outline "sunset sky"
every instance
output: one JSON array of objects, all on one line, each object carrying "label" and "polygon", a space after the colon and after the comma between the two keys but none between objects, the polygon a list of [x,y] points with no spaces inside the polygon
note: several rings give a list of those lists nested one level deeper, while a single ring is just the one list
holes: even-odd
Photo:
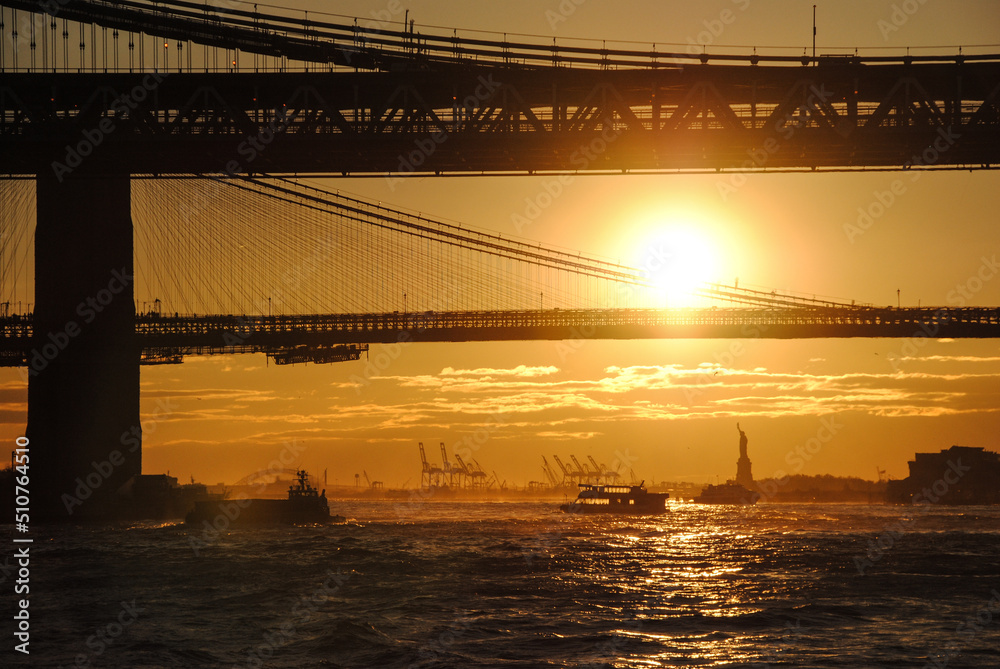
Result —
[{"label": "sunset sky", "polygon": [[[640,478],[708,482],[735,476],[739,422],[747,434],[755,478],[784,473],[852,475],[873,479],[879,466],[900,479],[914,451],[935,451],[956,444],[1000,449],[1000,341],[855,340],[605,341],[414,345],[391,351],[373,345],[370,360],[321,366],[275,367],[260,356],[190,358],[181,366],[143,367],[144,472],[230,483],[273,461],[291,439],[302,447],[300,465],[346,485],[361,471],[392,486],[419,482],[418,440],[438,462],[438,444],[470,448],[484,468],[517,485],[542,478],[541,455],[590,456],[609,465],[624,455]],[[921,305],[974,306],[1000,305],[999,179],[993,171],[918,173],[752,174],[736,183],[730,175],[579,176],[528,226],[514,223],[545,187],[546,177],[416,179],[394,184],[378,178],[336,181],[334,187],[432,216],[636,264],[660,241],[681,234],[712,271],[709,279],[885,305]],[[725,11],[734,17],[711,42],[718,45],[803,47],[811,42],[812,2],[755,0],[677,1],[570,0],[481,2],[431,0],[402,3],[418,24],[554,36],[685,44],[702,39]],[[894,48],[993,44],[1000,41],[1000,4],[989,1],[818,0],[818,53],[833,47]],[[25,430],[27,392],[18,370],[0,371],[0,437],[10,443]],[[288,2],[286,6],[330,9],[364,18],[391,12],[395,2],[343,0],[336,3]],[[894,202],[859,233],[858,218],[896,182]],[[819,437],[823,448],[803,456],[802,446]],[[911,15],[898,13],[900,4],[917,8]]]}]

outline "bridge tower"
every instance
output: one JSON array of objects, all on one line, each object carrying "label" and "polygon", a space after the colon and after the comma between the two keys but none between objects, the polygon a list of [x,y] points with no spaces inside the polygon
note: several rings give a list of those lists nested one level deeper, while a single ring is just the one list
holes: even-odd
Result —
[{"label": "bridge tower", "polygon": [[133,238],[129,174],[74,173],[57,177],[50,173],[37,173],[37,222],[35,244],[35,296],[33,341],[29,359],[27,436],[31,445],[34,515],[44,520],[67,521],[120,517],[121,488],[133,477],[141,473],[141,426],[139,416],[139,345],[135,333]]}]

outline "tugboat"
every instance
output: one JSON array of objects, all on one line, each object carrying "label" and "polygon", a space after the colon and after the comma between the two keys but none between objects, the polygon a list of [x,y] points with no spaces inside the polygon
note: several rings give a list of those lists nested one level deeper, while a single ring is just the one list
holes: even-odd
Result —
[{"label": "tugboat", "polygon": [[324,524],[344,521],[343,516],[331,516],[324,489],[321,493],[309,484],[306,470],[300,470],[296,472],[297,479],[289,486],[287,499],[241,499],[205,502],[196,502],[195,507],[185,518],[186,524],[196,524],[204,521],[214,525],[226,522],[227,526],[281,524]]},{"label": "tugboat", "polygon": [[658,514],[666,512],[666,503],[669,493],[649,493],[642,483],[636,486],[579,484],[580,492],[574,501],[560,506],[561,510],[568,513],[603,513],[626,514]]},{"label": "tugboat", "polygon": [[709,485],[702,490],[701,494],[694,498],[694,502],[700,504],[755,505],[758,496],[744,486],[730,481],[724,484],[716,485]]}]

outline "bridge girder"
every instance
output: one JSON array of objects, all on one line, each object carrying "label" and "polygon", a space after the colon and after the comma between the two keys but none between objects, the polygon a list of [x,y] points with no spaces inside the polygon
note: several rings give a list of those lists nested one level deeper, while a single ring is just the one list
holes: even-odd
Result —
[{"label": "bridge girder", "polygon": [[[267,353],[280,365],[301,362],[324,363],[355,360],[373,344],[397,344],[401,342],[512,341],[542,340],[715,339],[873,338],[1000,338],[1000,308],[881,308],[863,307],[817,309],[751,309],[745,308],[669,310],[641,309],[448,312],[279,316],[139,316],[136,321],[136,335],[147,364],[180,363],[184,356],[247,353]],[[36,366],[40,355],[34,342],[32,318],[23,316],[0,318],[0,366]]]},{"label": "bridge girder", "polygon": [[126,169],[133,174],[240,173],[297,174],[458,174],[707,170],[991,167],[1000,161],[1000,63],[931,63],[900,65],[869,65],[848,61],[807,67],[704,65],[640,71],[473,69],[443,72],[269,73],[0,74],[0,165],[6,174],[68,173],[85,164],[87,170]]}]

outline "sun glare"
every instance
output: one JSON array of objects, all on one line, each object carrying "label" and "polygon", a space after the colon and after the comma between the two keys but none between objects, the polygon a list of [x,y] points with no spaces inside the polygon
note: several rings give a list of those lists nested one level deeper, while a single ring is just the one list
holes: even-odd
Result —
[{"label": "sun glare", "polygon": [[638,250],[638,267],[649,282],[650,306],[671,308],[693,306],[704,301],[694,294],[695,289],[707,282],[718,281],[719,264],[718,251],[708,234],[692,224],[683,222],[668,222],[653,226]]}]

